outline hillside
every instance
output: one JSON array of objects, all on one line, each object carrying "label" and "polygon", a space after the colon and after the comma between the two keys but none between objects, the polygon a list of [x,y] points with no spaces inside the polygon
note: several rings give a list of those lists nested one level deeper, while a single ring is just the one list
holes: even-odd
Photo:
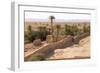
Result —
[{"label": "hillside", "polygon": [[73,59],[77,58],[75,59],[79,58],[77,59],[81,58],[79,59],[84,58],[90,58],[90,36],[87,37],[81,40],[80,41],[78,45],[76,44],[72,46],[62,49],[57,49],[55,50],[53,55],[48,58],[50,59]]}]

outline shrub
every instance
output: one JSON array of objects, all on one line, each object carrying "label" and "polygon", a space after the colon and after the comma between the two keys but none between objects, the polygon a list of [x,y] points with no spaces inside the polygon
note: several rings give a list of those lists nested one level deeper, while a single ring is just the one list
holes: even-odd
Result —
[{"label": "shrub", "polygon": [[32,55],[31,61],[42,61],[46,59],[41,55],[37,54],[39,55]]}]

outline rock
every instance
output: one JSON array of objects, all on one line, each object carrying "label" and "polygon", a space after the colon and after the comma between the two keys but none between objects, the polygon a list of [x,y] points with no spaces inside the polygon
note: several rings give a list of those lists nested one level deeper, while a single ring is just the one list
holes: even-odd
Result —
[{"label": "rock", "polygon": [[33,44],[36,46],[40,46],[42,44],[40,39],[37,39],[33,41]]},{"label": "rock", "polygon": [[77,36],[74,37],[74,42],[75,44],[79,44],[79,37]]}]

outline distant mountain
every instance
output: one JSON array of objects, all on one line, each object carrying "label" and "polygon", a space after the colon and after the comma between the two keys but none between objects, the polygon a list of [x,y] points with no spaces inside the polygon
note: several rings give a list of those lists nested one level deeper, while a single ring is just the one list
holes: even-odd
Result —
[{"label": "distant mountain", "polygon": [[[79,22],[90,22],[90,20],[82,19],[69,19],[71,20],[63,19],[55,19],[54,22],[67,22],[68,23],[73,22],[71,23],[76,22],[76,23]],[[25,19],[25,22],[50,22],[50,20],[48,19]]]},{"label": "distant mountain", "polygon": [[50,20],[48,19],[25,19],[26,22],[48,22]]}]

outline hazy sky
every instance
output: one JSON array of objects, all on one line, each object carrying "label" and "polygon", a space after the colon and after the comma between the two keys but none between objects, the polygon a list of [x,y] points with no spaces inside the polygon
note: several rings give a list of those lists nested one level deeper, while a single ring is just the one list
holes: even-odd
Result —
[{"label": "hazy sky", "polygon": [[51,16],[51,15],[55,17],[55,20],[61,20],[59,19],[64,20],[81,20],[85,21],[83,20],[90,21],[91,16],[87,14],[71,14],[65,13],[67,14],[63,13],[54,13],[40,12],[25,12],[25,20],[39,19],[41,19],[45,20],[43,19],[48,20],[49,16]]}]

